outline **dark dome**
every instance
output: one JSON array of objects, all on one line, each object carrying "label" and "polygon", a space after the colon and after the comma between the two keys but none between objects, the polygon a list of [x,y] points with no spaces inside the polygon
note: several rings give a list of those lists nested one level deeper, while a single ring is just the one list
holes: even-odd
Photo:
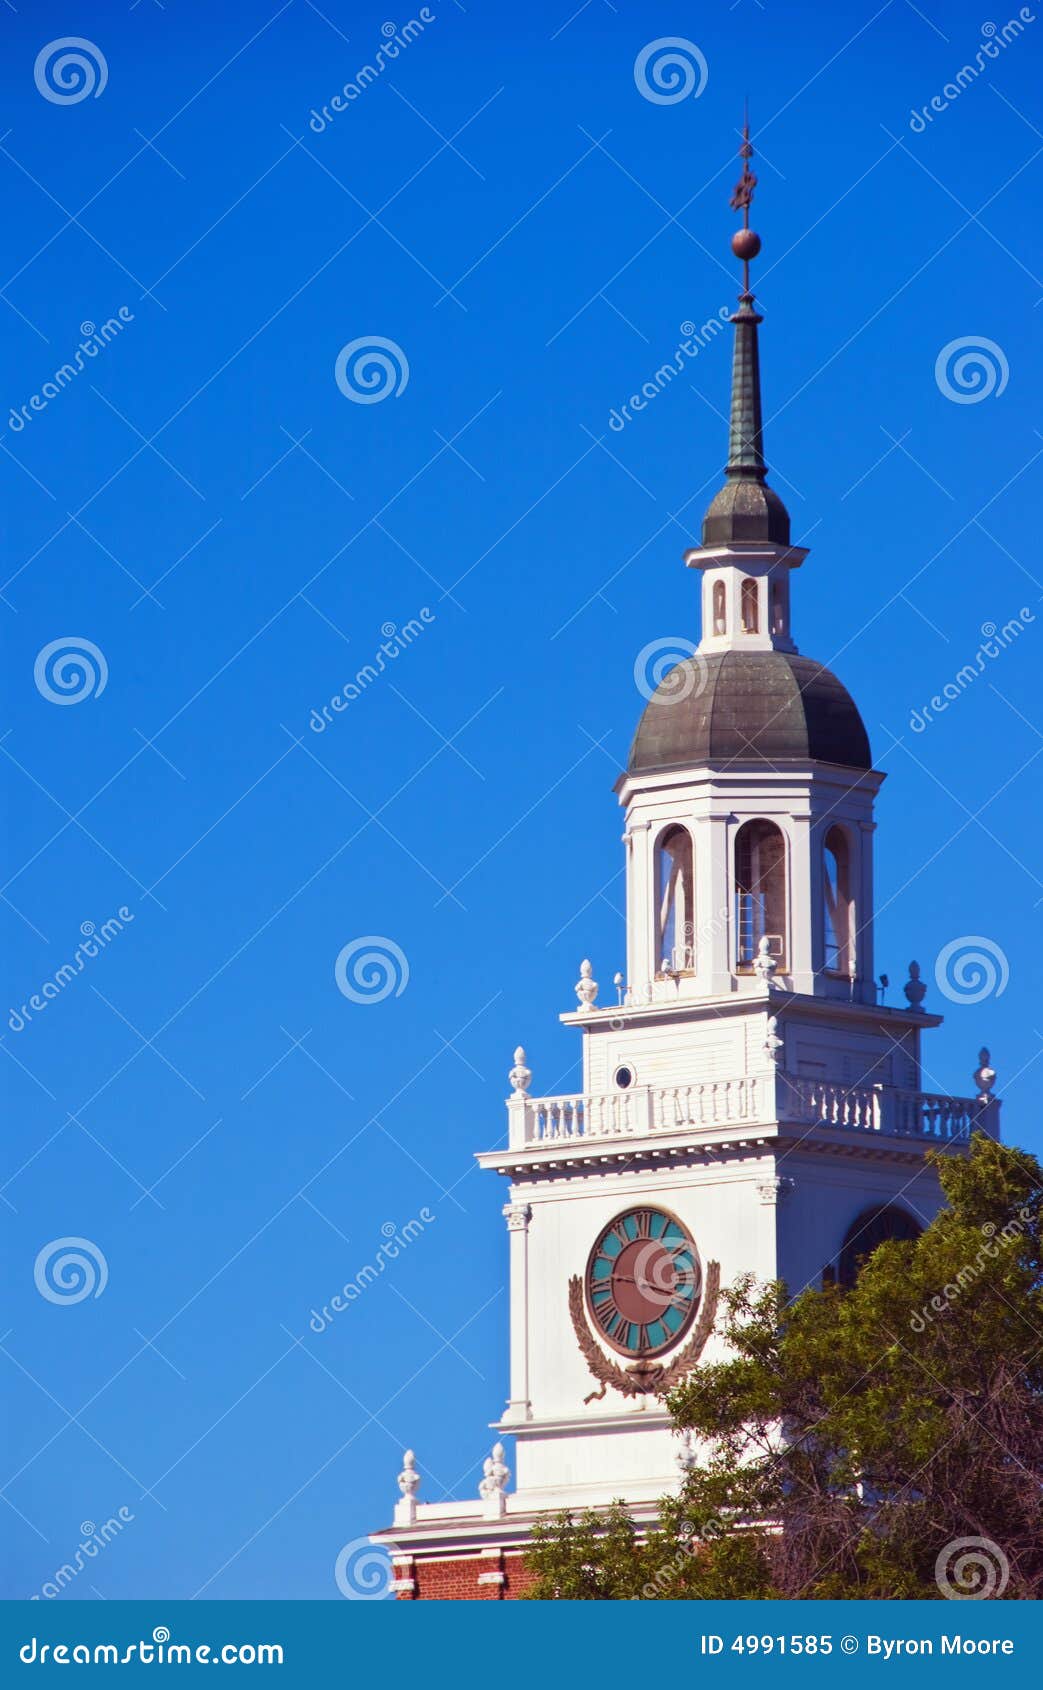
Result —
[{"label": "dark dome", "polygon": [[812,759],[856,769],[871,769],[871,752],[865,727],[851,696],[831,672],[809,658],[774,650],[744,653],[732,651],[688,658],[673,668],[651,698],[638,725],[628,761],[629,773],[643,773],[685,765],[757,760],[769,762]]},{"label": "dark dome", "polygon": [[790,517],[781,499],[775,491],[759,479],[728,479],[715,496],[705,514],[702,527],[702,546],[709,547],[747,541],[764,541],[785,546],[790,545]]}]

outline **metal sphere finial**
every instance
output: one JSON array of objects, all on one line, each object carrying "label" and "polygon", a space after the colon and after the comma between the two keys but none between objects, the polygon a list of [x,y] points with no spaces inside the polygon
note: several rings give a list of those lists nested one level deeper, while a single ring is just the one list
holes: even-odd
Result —
[{"label": "metal sphere finial", "polygon": [[748,117],[744,112],[744,123],[739,154],[742,161],[742,174],[730,202],[732,210],[742,210],[744,226],[733,235],[731,243],[733,252],[742,262],[744,267],[743,286],[744,295],[749,297],[749,263],[761,251],[761,241],[759,235],[749,227],[749,209],[758,180],[749,167],[749,161],[754,152],[749,137]]}]

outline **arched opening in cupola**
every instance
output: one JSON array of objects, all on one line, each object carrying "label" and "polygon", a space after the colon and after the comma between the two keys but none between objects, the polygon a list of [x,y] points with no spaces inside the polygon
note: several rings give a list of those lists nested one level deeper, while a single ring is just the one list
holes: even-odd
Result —
[{"label": "arched opening in cupola", "polygon": [[744,633],[757,633],[759,629],[758,582],[752,578],[745,578],[741,583],[740,604],[742,629]]},{"label": "arched opening in cupola", "polygon": [[827,833],[823,848],[824,965],[827,970],[851,977],[855,972],[855,908],[851,843],[846,832],[841,826],[833,826]]},{"label": "arched opening in cupola", "polygon": [[727,631],[726,598],[726,586],[723,580],[719,579],[713,583],[712,596],[712,619],[714,635],[724,635]]},{"label": "arched opening in cupola", "polygon": [[786,848],[784,835],[775,824],[762,818],[745,822],[738,831],[735,844],[735,915],[737,966],[740,972],[751,972],[763,938],[767,939],[769,952],[775,959],[780,973],[787,968]]},{"label": "arched opening in cupola", "polygon": [[692,839],[686,828],[675,824],[661,835],[656,849],[657,953],[655,960],[657,970],[665,973],[690,971],[695,969],[694,884],[694,863]]},{"label": "arched opening in cupola", "polygon": [[777,579],[771,585],[771,630],[774,635],[781,635],[785,633],[785,589],[782,581]]}]

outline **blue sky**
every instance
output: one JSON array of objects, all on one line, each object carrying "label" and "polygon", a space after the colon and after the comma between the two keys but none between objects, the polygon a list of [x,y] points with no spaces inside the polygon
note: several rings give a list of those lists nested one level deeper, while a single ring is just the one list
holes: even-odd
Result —
[{"label": "blue sky", "polygon": [[[835,667],[861,705],[886,782],[877,810],[878,964],[898,987],[916,957],[946,1024],[928,1040],[929,1084],[965,1093],[982,1042],[991,1046],[1010,1135],[1037,1150],[1040,752],[1040,191],[1043,139],[1035,20],[926,122],[909,123],[982,48],[982,10],[963,4],[671,6],[540,0],[523,9],[448,0],[385,73],[317,134],[309,119],[375,55],[391,15],[338,1],[210,5],[141,3],[4,10],[6,257],[2,459],[6,1004],[20,1005],[82,946],[83,924],[130,916],[46,1010],[6,1036],[8,1304],[0,1362],[9,1417],[3,1594],[31,1595],[75,1552],[84,1522],[134,1516],[68,1591],[73,1597],[338,1597],[333,1570],[341,1546],[389,1520],[403,1448],[416,1447],[426,1498],[473,1494],[506,1391],[505,1189],[471,1160],[500,1139],[512,1050],[522,1040],[541,1092],[575,1085],[578,1042],[556,1023],[586,954],[605,985],[623,962],[620,818],[611,789],[641,707],[633,661],[649,641],[698,637],[694,582],[681,566],[724,460],[729,345],[722,335],[623,430],[610,414],[736,293],[728,203],[744,94],[755,126],[767,452],[809,558],[794,586],[800,649]],[[38,1295],[31,1268],[43,1246],[86,1237],[107,1261],[105,1294],[65,1307]],[[369,934],[393,941],[409,965],[402,993],[361,1005],[338,992],[333,965],[345,946]],[[661,36],[694,41],[709,73],[700,97],[656,104],[637,90],[634,59]],[[71,34],[90,38],[108,69],[98,97],[56,102],[33,79],[40,49]],[[69,635],[98,648],[108,678],[70,708],[33,684],[38,653]],[[943,1000],[932,975],[940,951],[979,935],[1003,956],[995,988],[979,1002]],[[367,405],[346,397],[333,375],[341,348],[376,336],[395,343],[397,394]],[[423,1209],[435,1217],[379,1282],[319,1335],[308,1317]],[[923,732],[911,717],[1023,609],[1022,631]],[[423,629],[321,735],[308,723],[409,622]],[[954,388],[939,354],[958,340],[985,346],[987,396]],[[120,325],[51,399],[44,389],[94,325]]]}]

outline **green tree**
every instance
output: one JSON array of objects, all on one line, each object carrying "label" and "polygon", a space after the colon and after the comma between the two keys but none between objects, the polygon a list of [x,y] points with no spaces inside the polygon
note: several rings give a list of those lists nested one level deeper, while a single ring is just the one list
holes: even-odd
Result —
[{"label": "green tree", "polygon": [[1035,1157],[975,1134],[968,1155],[932,1152],[947,1204],[916,1241],[883,1243],[865,1260],[853,1289],[807,1289],[790,1302],[784,1286],[742,1279],[721,1296],[727,1359],[695,1370],[667,1399],[676,1427],[691,1435],[700,1453],[678,1497],[662,1501],[658,1526],[641,1538],[621,1503],[606,1515],[560,1516],[533,1534],[534,1598],[894,1598],[986,1595],[1043,1598],[1043,1173]]}]

